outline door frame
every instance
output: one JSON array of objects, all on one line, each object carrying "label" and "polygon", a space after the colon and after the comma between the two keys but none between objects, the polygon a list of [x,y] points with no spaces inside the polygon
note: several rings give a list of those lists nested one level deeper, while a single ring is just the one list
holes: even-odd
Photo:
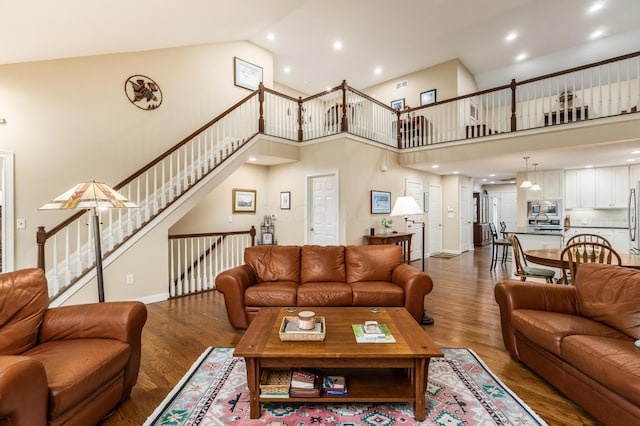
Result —
[{"label": "door frame", "polygon": [[2,260],[2,272],[14,271],[14,259],[15,253],[14,238],[14,152],[0,151],[0,158],[3,162],[2,167],[2,177],[3,181],[2,190]]},{"label": "door frame", "polygon": [[313,212],[312,212],[311,207],[313,204],[312,196],[313,192],[312,187],[313,178],[325,176],[333,176],[336,182],[336,207],[338,211],[336,213],[336,223],[338,240],[336,244],[340,244],[342,240],[342,234],[340,224],[340,188],[339,169],[329,169],[315,172],[307,172],[305,175],[305,198],[306,202],[304,208],[304,244],[309,244],[310,238],[310,225]]}]

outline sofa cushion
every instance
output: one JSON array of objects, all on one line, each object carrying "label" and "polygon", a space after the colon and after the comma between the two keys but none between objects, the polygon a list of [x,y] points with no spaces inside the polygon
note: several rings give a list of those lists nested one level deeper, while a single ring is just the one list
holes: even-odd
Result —
[{"label": "sofa cushion", "polygon": [[604,323],[621,331],[634,339],[640,339],[640,271],[634,269],[602,264],[589,263],[580,265],[575,281],[579,311],[582,315]]},{"label": "sofa cushion", "polygon": [[302,284],[298,287],[297,300],[297,306],[352,306],[352,296],[351,287],[347,284],[343,282],[311,282]]},{"label": "sofa cushion", "polygon": [[402,247],[397,245],[372,245],[368,246],[346,246],[346,269],[347,283],[351,283],[365,281],[384,281],[391,282],[393,270],[403,262],[402,251]]},{"label": "sofa cushion", "polygon": [[297,282],[287,281],[274,281],[272,282],[264,282],[252,285],[245,290],[244,297],[245,306],[276,307],[288,307],[296,306],[296,296],[299,285]]},{"label": "sofa cushion", "polygon": [[355,283],[350,283],[351,289],[353,293],[353,306],[404,306],[404,290],[398,285],[384,281],[362,281]]},{"label": "sofa cushion", "polygon": [[593,320],[587,318],[574,315],[553,312],[534,310],[520,309],[512,312],[512,326],[519,333],[538,345],[558,356],[562,356],[561,345],[564,338],[574,335],[590,335],[613,338],[625,338],[624,334],[610,327]]},{"label": "sofa cushion", "polygon": [[304,245],[301,250],[301,282],[337,282],[346,283],[345,255],[345,246],[330,246]]},{"label": "sofa cushion", "polygon": [[618,339],[599,336],[577,335],[565,338],[562,344],[563,358],[574,367],[601,384],[635,404],[640,405],[640,360],[640,350],[634,346],[634,341],[630,338],[626,337]]},{"label": "sofa cushion", "polygon": [[300,246],[284,246],[262,245],[249,247],[245,249],[245,263],[254,271],[258,282],[268,282],[279,281],[300,282]]},{"label": "sofa cushion", "polygon": [[118,378],[124,382],[123,375],[124,368],[130,357],[130,348],[128,344],[112,339],[73,339],[47,342],[37,345],[24,354],[39,361],[44,365],[49,386],[49,418],[57,418],[71,408],[79,405],[91,395]]},{"label": "sofa cushion", "polygon": [[41,323],[49,302],[47,284],[43,270],[36,268],[0,274],[0,355],[18,355],[31,348],[36,344]]}]

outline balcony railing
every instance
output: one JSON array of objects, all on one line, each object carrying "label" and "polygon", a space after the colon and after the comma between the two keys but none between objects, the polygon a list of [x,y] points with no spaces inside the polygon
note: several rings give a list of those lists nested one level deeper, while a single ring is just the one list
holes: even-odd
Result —
[{"label": "balcony railing", "polygon": [[[134,235],[197,184],[211,174],[241,147],[260,133],[288,140],[302,142],[344,133],[355,135],[394,149],[417,149],[464,139],[473,144],[475,138],[636,113],[640,102],[640,51],[624,56],[520,82],[514,80],[503,86],[399,112],[344,83],[327,91],[305,98],[296,99],[263,86],[193,133],[114,188],[136,203],[140,209],[102,213],[102,246],[106,260]],[[47,232],[42,226],[37,233],[38,267],[46,270],[52,299],[78,280],[89,280],[94,270],[95,261],[86,213],[80,212]],[[169,286],[176,284],[172,276]]]}]

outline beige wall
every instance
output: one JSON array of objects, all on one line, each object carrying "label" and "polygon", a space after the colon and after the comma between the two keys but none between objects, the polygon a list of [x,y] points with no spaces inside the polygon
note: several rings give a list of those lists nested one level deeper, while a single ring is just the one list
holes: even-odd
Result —
[{"label": "beige wall", "polygon": [[[441,64],[387,81],[378,85],[364,89],[363,92],[373,97],[386,105],[390,105],[391,101],[404,98],[405,104],[415,108],[420,106],[420,93],[436,88],[436,100],[440,101],[475,92],[477,88],[473,77],[462,63],[457,59],[453,59]],[[396,89],[394,84],[404,80],[408,81],[408,87]]]},{"label": "beige wall", "polygon": [[[233,85],[233,57],[237,56],[263,67],[265,86],[273,86],[273,60],[270,53],[248,42],[237,42],[141,52],[97,56],[51,61],[26,63],[0,66],[0,111],[7,124],[0,127],[0,150],[15,152],[15,217],[26,219],[26,229],[15,230],[16,268],[36,266],[35,232],[38,225],[51,227],[68,217],[69,213],[37,210],[43,204],[81,181],[96,180],[113,186],[251,92]],[[163,104],[155,111],[145,111],[131,104],[125,95],[124,82],[133,74],[143,74],[155,80],[162,89]]]}]

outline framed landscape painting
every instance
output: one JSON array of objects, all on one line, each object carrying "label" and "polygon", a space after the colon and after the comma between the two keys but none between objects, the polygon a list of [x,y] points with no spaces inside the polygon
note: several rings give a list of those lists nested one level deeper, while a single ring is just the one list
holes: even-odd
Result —
[{"label": "framed landscape painting", "polygon": [[391,192],[371,190],[371,214],[389,214],[391,211]]},{"label": "framed landscape painting", "polygon": [[237,57],[234,57],[234,83],[235,85],[252,91],[257,90],[259,85],[263,80],[263,71],[262,67],[252,64]]},{"label": "framed landscape painting", "polygon": [[240,189],[233,189],[232,193],[233,213],[256,213],[256,190]]}]

